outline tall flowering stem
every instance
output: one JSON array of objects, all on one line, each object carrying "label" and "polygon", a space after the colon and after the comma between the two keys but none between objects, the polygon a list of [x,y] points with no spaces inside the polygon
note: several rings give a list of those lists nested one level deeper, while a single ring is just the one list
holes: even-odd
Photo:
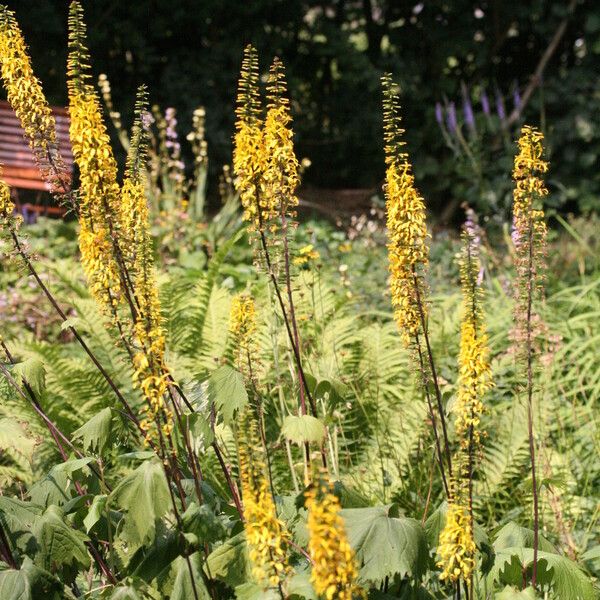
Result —
[{"label": "tall flowering stem", "polygon": [[[267,116],[263,119],[262,106],[258,84],[258,59],[256,51],[251,45],[245,48],[238,89],[236,130],[234,150],[234,167],[237,178],[236,182],[250,234],[257,242],[260,256],[272,283],[283,317],[295,360],[300,391],[300,410],[303,415],[307,412],[306,399],[313,415],[317,414],[316,404],[309,390],[301,359],[301,344],[295,316],[290,270],[289,231],[293,224],[297,202],[296,189],[299,182],[297,160],[294,153],[289,102],[285,97],[285,81],[282,63],[275,59],[269,75]],[[284,297],[278,277],[280,253],[282,254],[287,302]]]},{"label": "tall flowering stem", "polygon": [[244,525],[252,568],[252,573],[257,583],[278,588],[283,599],[282,585],[287,577],[291,573],[286,548],[290,541],[290,536],[283,522],[279,519],[268,479],[264,453],[259,440],[255,417],[249,409],[242,415],[241,436],[238,448],[239,468],[242,493]]},{"label": "tall flowering stem", "polygon": [[454,461],[454,475],[452,479],[445,526],[440,535],[438,550],[440,558],[438,564],[442,569],[442,579],[457,583],[462,579],[469,592],[472,588],[472,579],[475,563],[475,553],[472,484],[475,462],[479,454],[482,434],[480,423],[484,410],[483,397],[492,385],[489,351],[482,306],[483,294],[481,287],[480,232],[474,212],[469,210],[462,234],[463,248],[459,263],[462,294],[462,315],[460,341],[458,388],[455,409],[455,431],[460,445]]},{"label": "tall flowering stem", "polygon": [[548,192],[542,177],[548,171],[548,164],[543,158],[543,134],[533,127],[523,126],[518,143],[518,153],[515,157],[513,175],[515,186],[513,194],[513,240],[515,247],[515,264],[516,268],[514,320],[515,324],[514,337],[515,345],[518,349],[518,359],[525,369],[529,440],[533,494],[534,546],[532,584],[535,588],[537,581],[537,560],[539,541],[539,508],[536,469],[536,459],[533,394],[535,361],[536,352],[533,325],[536,314],[536,306],[543,298],[543,287],[546,247],[547,228],[544,220],[543,201]]},{"label": "tall flowering stem", "polygon": [[8,100],[20,121],[40,172],[50,191],[64,201],[70,200],[71,177],[60,154],[57,140],[55,119],[45,97],[39,80],[35,77],[25,42],[13,11],[9,10],[6,6],[0,4],[0,70]]},{"label": "tall flowering stem", "polygon": [[[84,44],[86,31],[81,4],[72,1],[69,17],[69,38],[68,81],[70,122],[70,135],[74,157],[80,172],[79,215],[80,226],[79,241],[82,263],[92,295],[103,309],[118,323],[117,310],[124,297],[129,294],[128,284],[124,270],[119,263],[120,254],[119,241],[120,188],[117,182],[117,166],[103,119],[98,96],[90,81],[89,55]],[[129,296],[129,301],[133,310],[133,303]]]},{"label": "tall flowering stem", "polygon": [[[432,422],[438,460],[446,493],[449,493],[446,471],[452,475],[452,464],[444,411],[427,326],[427,299],[428,291],[425,278],[429,262],[428,233],[426,224],[425,205],[415,186],[414,177],[408,155],[404,150],[403,131],[401,124],[399,100],[390,74],[382,77],[383,95],[383,112],[386,172],[385,188],[388,240],[388,252],[391,295],[394,314],[404,346],[412,351],[419,368]],[[437,404],[437,417],[434,409],[430,391],[430,382],[433,386]],[[438,417],[441,424],[441,436],[438,430],[437,421]]]},{"label": "tall flowering stem", "polygon": [[147,133],[144,121],[147,110],[146,88],[140,88],[136,105],[136,117],[128,156],[126,174],[121,193],[121,220],[120,227],[123,251],[123,259],[131,278],[136,310],[133,332],[133,345],[134,383],[139,386],[146,400],[146,416],[141,425],[152,435],[152,429],[160,423],[164,436],[169,436],[173,428],[173,413],[165,403],[170,379],[169,371],[165,361],[165,340],[156,281],[146,193]]},{"label": "tall flowering stem", "polygon": [[308,550],[313,563],[311,574],[311,581],[317,594],[328,600],[353,600],[366,597],[366,593],[357,582],[358,570],[355,554],[349,543],[343,519],[340,514],[341,506],[326,473],[322,471],[319,478],[305,494],[305,506],[308,511],[307,527],[309,534]]}]

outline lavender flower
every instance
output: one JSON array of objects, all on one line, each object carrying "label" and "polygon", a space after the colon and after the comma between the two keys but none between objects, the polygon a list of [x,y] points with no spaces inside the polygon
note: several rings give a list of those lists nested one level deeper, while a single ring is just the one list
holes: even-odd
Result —
[{"label": "lavender flower", "polygon": [[496,108],[498,116],[502,122],[506,119],[506,114],[504,102],[503,98],[499,91],[496,94]]},{"label": "lavender flower", "polygon": [[514,107],[516,110],[520,109],[522,102],[518,85],[515,81],[515,84],[513,92],[513,97]]},{"label": "lavender flower", "polygon": [[447,126],[450,132],[453,133],[457,130],[457,120],[455,102],[450,102],[447,108]]},{"label": "lavender flower", "polygon": [[484,90],[481,95],[481,101],[482,109],[485,115],[489,116],[491,112],[490,109],[490,105],[488,97],[486,92]]},{"label": "lavender flower", "polygon": [[470,130],[474,133],[476,130],[475,120],[473,110],[471,102],[469,98],[465,96],[463,103],[463,111],[465,122]]},{"label": "lavender flower", "polygon": [[440,102],[436,102],[435,109],[435,117],[438,124],[441,128],[443,125],[443,111],[442,106]]}]

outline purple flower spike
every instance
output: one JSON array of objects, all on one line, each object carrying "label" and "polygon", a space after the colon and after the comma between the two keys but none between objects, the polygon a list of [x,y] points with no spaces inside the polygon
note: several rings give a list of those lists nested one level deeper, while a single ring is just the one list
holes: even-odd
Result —
[{"label": "purple flower spike", "polygon": [[472,105],[470,99],[465,98],[463,104],[463,110],[465,121],[468,127],[472,132],[476,131],[475,119],[474,117]]},{"label": "purple flower spike", "polygon": [[441,128],[443,125],[443,111],[442,106],[440,102],[436,102],[435,109],[435,117],[438,124]]},{"label": "purple flower spike", "polygon": [[514,108],[518,110],[521,106],[522,101],[519,89],[518,84],[515,83],[515,86],[513,92],[513,96]]},{"label": "purple flower spike", "polygon": [[490,109],[490,105],[488,97],[486,92],[484,90],[481,95],[481,101],[482,109],[485,115],[489,116],[491,112]]},{"label": "purple flower spike", "polygon": [[457,130],[457,120],[455,102],[450,102],[447,109],[447,126],[450,132],[453,133]]},{"label": "purple flower spike", "polygon": [[504,103],[504,101],[500,92],[497,92],[496,97],[496,108],[498,116],[502,122],[506,119],[506,113]]}]

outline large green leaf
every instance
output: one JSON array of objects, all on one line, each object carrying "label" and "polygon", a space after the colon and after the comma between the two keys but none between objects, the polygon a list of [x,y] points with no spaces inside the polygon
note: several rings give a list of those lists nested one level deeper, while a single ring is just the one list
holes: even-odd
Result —
[{"label": "large green leaf", "polygon": [[90,463],[96,460],[91,457],[85,457],[83,458],[70,460],[56,465],[41,479],[32,486],[29,492],[31,498],[34,503],[46,507],[53,505],[63,505],[72,499],[73,491],[72,483],[74,474],[83,469]]},{"label": "large green leaf", "polygon": [[36,565],[48,571],[55,571],[57,566],[89,568],[90,560],[85,544],[89,539],[86,535],[72,528],[65,520],[65,516],[59,507],[50,506],[42,516],[35,522],[32,532],[36,540],[37,550],[35,558]]},{"label": "large green leaf", "polygon": [[106,505],[107,497],[106,495],[101,494],[94,497],[87,513],[83,521],[87,533],[89,533],[92,528],[101,519],[104,514]]},{"label": "large green leaf", "polygon": [[310,442],[321,443],[325,435],[325,428],[322,422],[318,419],[310,415],[289,415],[284,418],[282,429],[282,435],[286,438],[293,442],[298,443]]},{"label": "large green leaf", "polygon": [[26,381],[31,387],[36,394],[41,394],[45,388],[46,370],[42,361],[38,357],[33,357],[16,364],[13,367],[13,372],[16,376],[16,379],[20,382]]},{"label": "large green leaf", "polygon": [[310,580],[310,573],[295,573],[290,580],[287,589],[289,596],[292,600],[318,600],[318,597],[314,589]]},{"label": "large green leaf", "polygon": [[147,596],[143,595],[137,590],[131,586],[119,586],[114,588],[109,598],[111,600],[144,600]]},{"label": "large green leaf", "polygon": [[101,454],[108,442],[110,437],[112,422],[112,410],[107,407],[97,413],[82,426],[73,433],[73,438],[81,438],[83,442],[83,446],[84,450],[96,451]]},{"label": "large green leaf", "polygon": [[0,598],[3,600],[34,600],[31,594],[31,590],[28,578],[26,572],[21,570],[8,570],[4,571],[0,571]]},{"label": "large green leaf", "polygon": [[223,365],[213,372],[208,381],[208,393],[210,402],[214,403],[220,413],[221,413],[226,424],[230,424],[233,420],[234,415],[236,411],[244,407],[248,401],[248,397],[242,374],[229,365]]},{"label": "large green leaf", "polygon": [[396,575],[420,578],[427,567],[428,555],[428,546],[424,530],[420,523],[414,519],[399,516],[396,505],[367,508],[343,509],[341,513],[345,521],[349,540],[356,553],[360,566],[360,580],[376,583]]},{"label": "large green leaf", "polygon": [[[187,558],[181,557],[177,558],[172,564],[172,568],[174,579],[173,586],[169,598],[171,600],[190,600],[195,598],[194,587],[199,600],[211,600],[210,596],[204,584],[201,568],[201,562],[199,553],[195,553]],[[190,575],[190,566],[192,573]]]},{"label": "large green leaf", "polygon": [[185,542],[177,531],[162,529],[162,531],[156,535],[152,544],[143,546],[138,549],[127,566],[128,571],[132,576],[137,577],[149,583],[157,577],[164,571],[171,568],[171,563],[185,551]]},{"label": "large green leaf", "polygon": [[156,521],[166,513],[170,505],[170,495],[163,468],[157,459],[143,461],[140,466],[127,476],[113,491],[111,495],[111,503],[126,511],[122,535],[125,540],[134,545],[140,545],[153,538],[156,528]]},{"label": "large green leaf", "polygon": [[[592,583],[590,579],[577,564],[565,557],[557,554],[539,550],[537,564],[538,585],[547,590],[552,590],[555,600],[595,600],[597,596]],[[507,547],[497,552],[495,564],[488,577],[493,582],[498,582],[508,585],[521,586],[524,571],[531,571],[533,563],[533,549],[521,547]]]},{"label": "large green leaf", "polygon": [[503,590],[495,595],[495,600],[535,600],[536,598],[535,590],[530,586],[524,589],[520,589],[512,586],[506,586]]},{"label": "large green leaf", "polygon": [[281,600],[281,595],[278,590],[270,588],[266,589],[253,582],[247,582],[235,588],[235,596],[236,600]]},{"label": "large green leaf", "polygon": [[[534,540],[534,534],[533,530],[521,526],[511,521],[502,527],[497,533],[493,545],[496,551],[512,547],[520,547],[533,548]],[[552,544],[545,538],[539,534],[539,549],[552,553],[556,552]]]},{"label": "large green leaf", "polygon": [[199,543],[213,543],[224,538],[227,532],[224,525],[209,506],[205,504],[199,506],[192,501],[182,516],[183,530],[196,536]]},{"label": "large green leaf", "polygon": [[234,588],[244,583],[250,579],[250,568],[248,560],[245,533],[241,532],[226,541],[212,552],[208,557],[206,563],[206,572],[212,578],[216,578],[225,582],[230,586]]}]

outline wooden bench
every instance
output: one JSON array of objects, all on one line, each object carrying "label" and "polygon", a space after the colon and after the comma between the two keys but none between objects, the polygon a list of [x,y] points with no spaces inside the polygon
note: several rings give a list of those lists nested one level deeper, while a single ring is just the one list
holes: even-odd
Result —
[{"label": "wooden bench", "polygon": [[[42,192],[48,191],[48,187],[42,178],[20,123],[10,104],[5,101],[0,101],[0,162],[2,166],[2,178],[13,190],[18,208],[24,208],[30,213],[60,216],[64,215],[64,208],[53,205],[43,205],[28,203],[20,206],[18,190],[28,190]],[[71,171],[73,167],[73,157],[69,137],[69,118],[67,108],[51,107],[56,121],[56,134],[60,152],[66,167]]]}]

